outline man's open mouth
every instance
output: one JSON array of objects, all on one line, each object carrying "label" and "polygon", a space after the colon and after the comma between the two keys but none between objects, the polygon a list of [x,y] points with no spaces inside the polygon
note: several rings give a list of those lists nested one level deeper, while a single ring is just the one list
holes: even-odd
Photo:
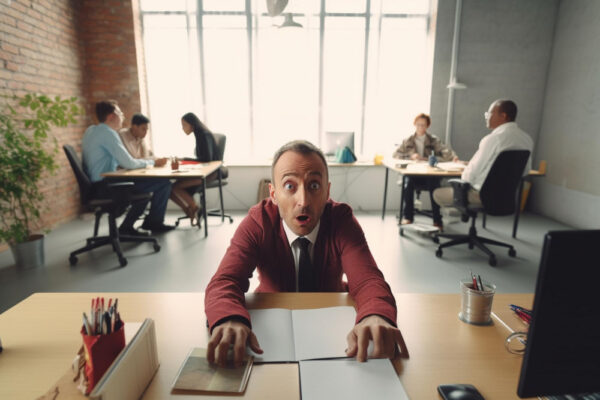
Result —
[{"label": "man's open mouth", "polygon": [[297,218],[298,221],[301,222],[307,222],[309,220],[309,216],[307,215],[299,215]]}]

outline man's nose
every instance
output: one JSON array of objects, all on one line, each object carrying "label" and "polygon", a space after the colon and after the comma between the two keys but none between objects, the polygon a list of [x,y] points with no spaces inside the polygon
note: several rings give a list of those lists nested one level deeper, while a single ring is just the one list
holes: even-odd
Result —
[{"label": "man's nose", "polygon": [[303,185],[298,188],[298,189],[296,193],[296,199],[297,205],[303,207],[307,205],[309,201],[309,195],[307,190],[304,185]]}]

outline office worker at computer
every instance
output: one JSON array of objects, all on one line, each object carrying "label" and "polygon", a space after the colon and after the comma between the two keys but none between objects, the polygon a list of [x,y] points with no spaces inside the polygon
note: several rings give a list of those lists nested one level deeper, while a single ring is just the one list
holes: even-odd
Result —
[{"label": "office worker at computer", "polygon": [[[393,154],[394,158],[424,161],[433,153],[439,161],[447,161],[458,160],[457,155],[436,136],[426,132],[431,124],[431,120],[429,115],[422,113],[414,118],[415,133],[404,140]],[[406,177],[404,191],[404,201],[403,214],[401,224],[409,224],[413,223],[414,217],[414,199],[415,187],[419,187],[429,191],[431,200],[433,219],[433,225],[441,229],[443,228],[442,218],[439,205],[433,199],[433,191],[439,187],[440,178],[420,177]]]},{"label": "office worker at computer", "polygon": [[[200,120],[194,113],[189,112],[183,115],[181,119],[181,125],[183,132],[187,135],[193,133],[195,138],[195,147],[196,161],[205,162],[215,161],[217,157],[217,152],[216,143],[212,133]],[[197,217],[199,214],[200,207],[194,200],[193,195],[199,186],[202,185],[202,179],[191,179],[179,180],[174,184],[172,189],[171,198],[186,214],[191,220],[193,225],[199,225],[200,221]],[[205,178],[210,181],[216,178],[218,171]]]},{"label": "office worker at computer", "polygon": [[[496,158],[504,150],[530,150],[530,155],[523,175],[528,173],[531,168],[531,154],[533,150],[533,140],[527,133],[520,129],[515,121],[517,114],[517,106],[512,100],[500,99],[493,102],[489,107],[488,111],[484,113],[487,128],[493,130],[483,137],[479,144],[479,148],[468,163],[462,174],[461,179],[470,183],[471,187],[468,194],[468,203],[481,206],[479,192]],[[451,206],[453,202],[453,188],[447,187],[434,190],[434,199],[440,206]]]},{"label": "office worker at computer", "polygon": [[[224,364],[229,346],[233,344],[235,363],[240,363],[247,344],[256,353],[262,353],[258,340],[252,331],[250,318],[244,304],[244,293],[249,289],[249,279],[257,268],[260,282],[256,292],[340,292],[348,290],[357,305],[356,324],[347,337],[347,355],[362,361],[367,360],[367,347],[370,340],[374,341],[373,357],[394,357],[397,343],[403,356],[409,356],[400,331],[396,326],[396,308],[394,298],[368,247],[364,234],[349,206],[329,199],[328,169],[323,153],[311,143],[304,141],[293,141],[280,148],[275,154],[272,166],[272,181],[269,198],[252,207],[236,231],[218,269],[206,288],[205,309],[211,334],[207,350],[208,361]],[[341,281],[343,273],[347,276],[348,282]],[[316,325],[313,329],[326,329]]]},{"label": "office worker at computer", "polygon": [[140,113],[133,114],[131,121],[131,126],[128,128],[123,128],[119,130],[120,137],[125,147],[133,158],[140,159],[154,160],[154,166],[161,167],[165,165],[167,161],[167,158],[155,158],[146,141],[145,138],[148,132],[150,120],[144,115]]},{"label": "office worker at computer", "polygon": [[[98,197],[110,197],[101,173],[116,171],[118,166],[127,169],[136,169],[155,165],[155,160],[135,159],[129,154],[117,132],[122,126],[124,115],[120,109],[117,102],[113,100],[99,101],[96,105],[96,114],[99,124],[88,127],[82,141],[82,155],[84,168],[93,184],[93,189]],[[167,203],[172,188],[169,179],[156,179],[131,179],[135,186],[134,191],[141,193],[153,192],[150,211],[142,225],[142,229],[149,230],[157,233],[169,231],[175,227],[163,224]],[[142,201],[133,204],[119,228],[120,234],[135,235],[146,235],[134,229],[134,224],[144,211],[147,203]]]}]

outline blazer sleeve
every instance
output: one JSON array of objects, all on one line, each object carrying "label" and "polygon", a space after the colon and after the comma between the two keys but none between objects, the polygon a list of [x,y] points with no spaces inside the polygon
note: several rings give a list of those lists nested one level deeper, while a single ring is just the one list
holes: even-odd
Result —
[{"label": "blazer sleeve", "polygon": [[433,141],[433,145],[436,156],[440,157],[442,161],[452,161],[456,157],[456,153],[445,144],[438,138],[434,136]]},{"label": "blazer sleeve", "polygon": [[415,153],[414,149],[409,145],[409,138],[403,140],[402,144],[396,149],[392,156],[394,158],[401,159],[408,158],[414,153]]},{"label": "blazer sleeve", "polygon": [[205,293],[205,310],[210,331],[220,321],[234,316],[238,316],[250,321],[250,317],[245,305],[244,293],[248,291],[250,279],[259,259],[259,250],[262,239],[262,228],[249,214],[241,223],[237,229],[225,254],[215,274],[207,286]]},{"label": "blazer sleeve", "polygon": [[382,273],[377,266],[368,246],[363,232],[350,207],[344,207],[339,215],[335,217],[337,228],[335,232],[337,245],[340,252],[342,267],[348,279],[349,292],[357,306],[357,323],[365,317],[374,314],[384,317],[395,325],[397,312],[395,300],[389,286],[386,282]]}]

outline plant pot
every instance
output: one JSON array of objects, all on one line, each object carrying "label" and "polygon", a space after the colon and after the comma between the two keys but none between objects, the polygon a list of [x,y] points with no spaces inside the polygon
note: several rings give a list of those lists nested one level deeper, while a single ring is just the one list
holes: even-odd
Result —
[{"label": "plant pot", "polygon": [[31,235],[28,241],[9,245],[11,249],[17,268],[25,269],[34,268],[39,268],[44,266],[44,235],[39,234],[37,235]]}]

